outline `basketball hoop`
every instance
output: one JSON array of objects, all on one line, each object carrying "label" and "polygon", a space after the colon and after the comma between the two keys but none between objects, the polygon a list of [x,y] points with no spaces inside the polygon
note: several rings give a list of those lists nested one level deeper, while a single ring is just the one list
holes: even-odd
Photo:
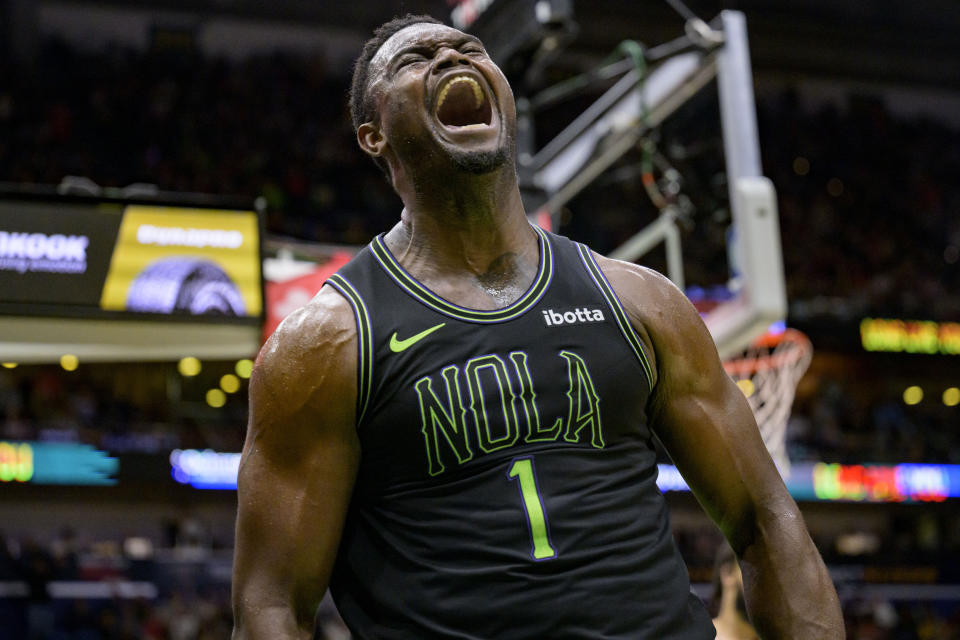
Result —
[{"label": "basketball hoop", "polygon": [[779,470],[785,478],[789,476],[790,464],[786,448],[786,429],[797,386],[812,360],[812,345],[808,337],[800,331],[788,328],[780,332],[768,332],[759,338],[739,356],[724,361],[724,368],[744,393],[754,413],[764,442]]}]

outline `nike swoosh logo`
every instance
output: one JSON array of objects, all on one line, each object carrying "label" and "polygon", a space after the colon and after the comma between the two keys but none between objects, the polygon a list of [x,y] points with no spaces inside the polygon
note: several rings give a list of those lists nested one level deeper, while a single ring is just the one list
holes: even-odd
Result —
[{"label": "nike swoosh logo", "polygon": [[435,331],[445,326],[446,323],[441,323],[418,333],[408,338],[402,340],[398,340],[396,331],[391,337],[389,344],[391,351],[398,353],[403,351]]}]

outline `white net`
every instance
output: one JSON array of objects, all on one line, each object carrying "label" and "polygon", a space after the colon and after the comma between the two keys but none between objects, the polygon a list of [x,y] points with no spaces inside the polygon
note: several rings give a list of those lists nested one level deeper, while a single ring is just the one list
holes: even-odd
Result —
[{"label": "white net", "polygon": [[724,368],[744,393],[754,413],[764,442],[780,472],[785,478],[789,476],[790,468],[786,439],[787,425],[798,384],[809,366],[812,356],[812,345],[806,335],[794,329],[787,329],[779,333],[768,333],[758,339],[740,355],[724,361]]}]

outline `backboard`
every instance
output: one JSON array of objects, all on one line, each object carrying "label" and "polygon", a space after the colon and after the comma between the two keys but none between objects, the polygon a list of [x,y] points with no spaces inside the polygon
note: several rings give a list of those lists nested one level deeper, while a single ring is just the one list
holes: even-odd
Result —
[{"label": "backboard", "polygon": [[[677,41],[644,51],[645,68],[626,66],[621,78],[564,130],[534,154],[520,154],[520,175],[526,185],[540,190],[547,198],[533,219],[557,221],[564,206],[661,127],[688,102],[706,89],[717,92],[730,224],[724,235],[727,271],[724,289],[702,313],[724,359],[739,353],[776,322],[785,320],[786,299],[775,188],[762,174],[745,18],[741,12],[723,11],[710,28],[702,22]],[[687,282],[682,241],[682,226],[692,224],[677,206],[662,206],[653,221],[638,219],[638,231],[608,254],[612,257],[642,264],[647,253],[663,244],[666,254],[664,271],[681,289],[697,291]]]}]

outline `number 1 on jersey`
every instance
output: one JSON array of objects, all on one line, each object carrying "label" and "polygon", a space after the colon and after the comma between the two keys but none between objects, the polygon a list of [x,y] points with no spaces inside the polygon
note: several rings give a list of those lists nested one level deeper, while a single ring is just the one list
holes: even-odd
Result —
[{"label": "number 1 on jersey", "polygon": [[549,529],[543,504],[537,485],[532,456],[513,459],[507,475],[511,481],[519,479],[518,485],[532,541],[531,557],[536,561],[551,559],[556,557],[557,553],[550,543]]}]

